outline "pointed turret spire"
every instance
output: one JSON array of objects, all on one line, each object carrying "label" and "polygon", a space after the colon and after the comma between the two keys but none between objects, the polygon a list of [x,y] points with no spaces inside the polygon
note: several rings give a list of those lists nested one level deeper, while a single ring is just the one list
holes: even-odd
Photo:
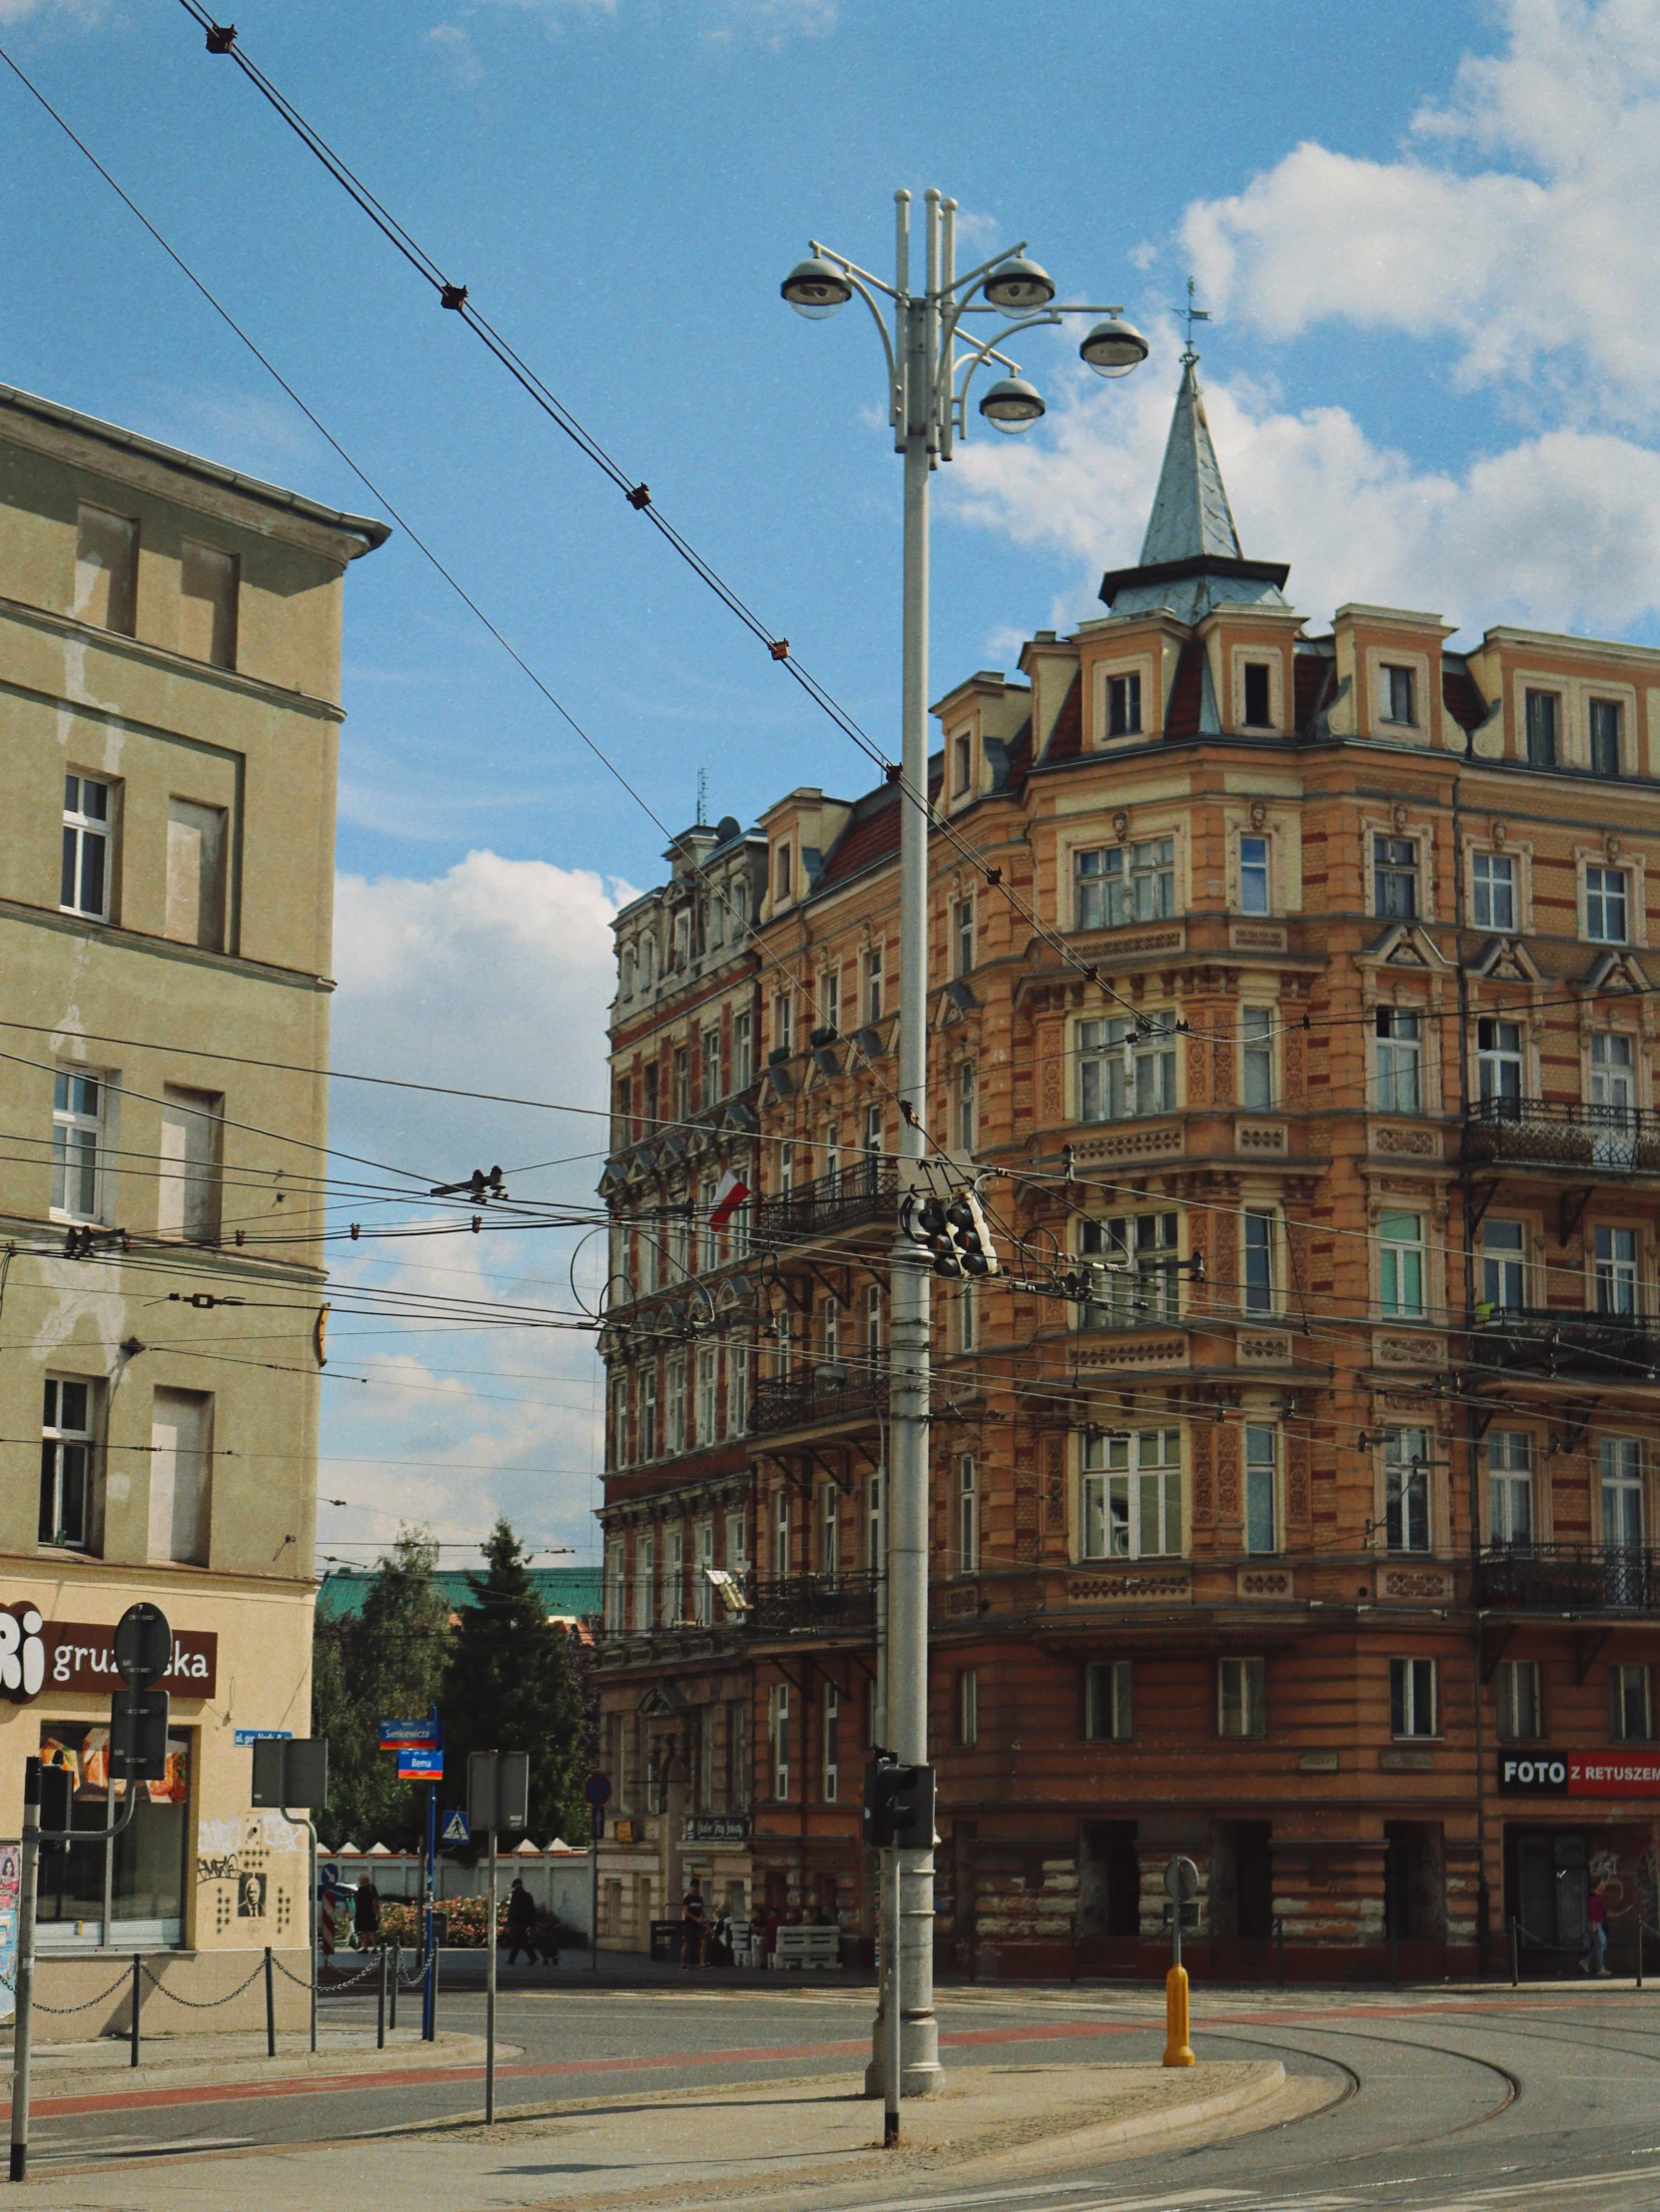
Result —
[{"label": "pointed turret spire", "polygon": [[1139,560],[1142,567],[1203,557],[1239,560],[1243,555],[1208,424],[1197,374],[1197,355],[1184,356],[1184,371],[1166,448],[1159,482]]}]

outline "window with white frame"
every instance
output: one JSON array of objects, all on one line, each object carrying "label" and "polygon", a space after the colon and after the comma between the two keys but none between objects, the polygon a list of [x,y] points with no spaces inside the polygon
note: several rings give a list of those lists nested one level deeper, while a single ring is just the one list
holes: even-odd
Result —
[{"label": "window with white frame", "polygon": [[1383,664],[1380,668],[1380,718],[1387,723],[1408,726],[1416,726],[1415,670],[1410,666]]},{"label": "window with white frame", "polygon": [[1133,1664],[1129,1659],[1089,1663],[1085,1670],[1085,1737],[1091,1742],[1121,1742],[1131,1740],[1133,1728]]},{"label": "window with white frame", "polygon": [[50,1196],[51,1212],[56,1219],[92,1222],[102,1218],[108,1087],[104,1078],[60,1069],[55,1073]]},{"label": "window with white frame", "polygon": [[772,1046],[774,1051],[787,1054],[794,1051],[793,998],[791,993],[785,991],[774,994],[772,1005]]},{"label": "window with white frame", "polygon": [[1533,1540],[1533,1439],[1528,1432],[1490,1429],[1485,1440],[1488,1483],[1489,1538],[1494,1547],[1529,1548]]},{"label": "window with white frame", "polygon": [[973,1748],[978,1742],[978,1671],[972,1667],[961,1671],[957,1678],[957,1742],[964,1748]]},{"label": "window with white frame", "polygon": [[1140,671],[1134,670],[1108,676],[1107,681],[1107,734],[1110,739],[1142,733],[1142,680]]},{"label": "window with white frame", "polygon": [[746,1432],[749,1409],[751,1349],[748,1337],[737,1336],[728,1343],[726,1358],[726,1407],[725,1433],[728,1437],[739,1436]]},{"label": "window with white frame", "polygon": [[1416,1013],[1397,1007],[1379,1007],[1375,1010],[1374,1083],[1376,1110],[1382,1113],[1417,1114],[1423,1109],[1421,1017]]},{"label": "window with white frame", "polygon": [[627,1443],[628,1383],[625,1374],[612,1377],[610,1388],[611,1438],[611,1465],[618,1467],[626,1466],[629,1462]]},{"label": "window with white frame", "polygon": [[1431,1547],[1429,1438],[1426,1430],[1415,1426],[1388,1429],[1384,1436],[1384,1529],[1386,1549],[1392,1553],[1427,1552]]},{"label": "window with white frame", "polygon": [[1103,1122],[1175,1111],[1177,1105],[1176,1014],[1168,1012],[1152,1016],[1081,1022],[1078,1028],[1079,1117],[1082,1122]]},{"label": "window with white frame", "polygon": [[954,1349],[961,1353],[969,1353],[976,1349],[978,1342],[979,1320],[979,1306],[974,1281],[968,1280],[959,1285],[952,1299]]},{"label": "window with white frame", "polygon": [[1395,1658],[1390,1660],[1390,1713],[1391,1735],[1397,1739],[1434,1738],[1438,1733],[1436,1662],[1427,1658]]},{"label": "window with white frame", "polygon": [[961,1150],[971,1153],[976,1149],[978,1137],[976,1066],[971,1060],[959,1064],[956,1087],[957,1143]]},{"label": "window with white frame", "polygon": [[772,1537],[772,1575],[777,1582],[788,1581],[791,1573],[791,1531],[790,1500],[788,1491],[781,1487],[773,1496],[771,1533]]},{"label": "window with white frame", "polygon": [[1615,1741],[1649,1741],[1653,1734],[1653,1716],[1649,1665],[1625,1663],[1609,1666],[1610,1716],[1610,1733]]},{"label": "window with white frame", "polygon": [[724,1565],[739,1583],[746,1579],[749,1569],[748,1530],[748,1513],[745,1507],[739,1506],[728,1510],[725,1517],[724,1542]]},{"label": "window with white frame", "polygon": [[1623,944],[1628,940],[1629,877],[1625,869],[1587,862],[1584,869],[1585,936],[1590,943]]},{"label": "window with white frame", "polygon": [[1492,1118],[1511,1118],[1523,1096],[1525,1060],[1521,1024],[1485,1016],[1476,1020],[1478,1097]]},{"label": "window with white frame", "polygon": [[665,1531],[663,1553],[663,1570],[660,1587],[660,1625],[666,1628],[676,1627],[683,1618],[685,1571],[685,1535],[682,1527],[674,1524]]},{"label": "window with white frame", "polygon": [[1101,1263],[1080,1270],[1090,1276],[1098,1295],[1077,1309],[1078,1326],[1088,1328],[1130,1327],[1179,1319],[1180,1289],[1176,1265],[1179,1218],[1175,1211],[1085,1219],[1079,1225],[1079,1253],[1086,1260]]},{"label": "window with white frame", "polygon": [[1513,855],[1478,850],[1472,857],[1471,887],[1473,927],[1503,933],[1513,933],[1517,928],[1517,865]]},{"label": "window with white frame", "polygon": [[1084,1555],[1091,1558],[1180,1556],[1183,1546],[1181,1430],[1173,1428],[1120,1433],[1090,1431],[1084,1435],[1082,1453],[1082,1531]]},{"label": "window with white frame", "polygon": [[693,1575],[693,1615],[699,1625],[709,1626],[713,1618],[714,1592],[708,1573],[714,1566],[714,1523],[712,1517],[705,1517],[697,1522],[694,1528]]},{"label": "window with white frame", "polygon": [[63,910],[99,920],[109,918],[111,884],[112,791],[108,781],[69,773],[65,780],[60,903]]},{"label": "window with white frame", "polygon": [[818,1026],[823,1029],[839,1033],[841,1018],[840,994],[841,984],[841,970],[838,962],[822,972],[818,985]]},{"label": "window with white frame", "polygon": [[1239,841],[1240,911],[1247,915],[1268,915],[1271,911],[1269,839],[1264,834],[1241,834]]},{"label": "window with white frame", "polygon": [[747,1090],[754,1079],[753,1022],[749,1011],[734,1013],[732,1025],[733,1085],[735,1091]]},{"label": "window with white frame", "polygon": [[1168,919],[1176,911],[1174,838],[1166,837],[1124,846],[1079,850],[1074,857],[1075,905],[1074,927],[1080,930],[1112,929],[1128,923]]},{"label": "window with white frame", "polygon": [[1643,1462],[1641,1441],[1638,1437],[1604,1436],[1600,1441],[1600,1501],[1601,1535],[1604,1546],[1617,1549],[1639,1548],[1644,1540]]},{"label": "window with white frame", "polygon": [[634,1628],[637,1633],[646,1633],[654,1626],[656,1615],[656,1547],[654,1534],[640,1533],[635,1537],[633,1606]]},{"label": "window with white frame", "polygon": [[834,1482],[823,1485],[820,1500],[819,1535],[819,1567],[824,1576],[833,1578],[840,1568],[840,1533],[839,1492]]},{"label": "window with white frame", "polygon": [[881,1573],[885,1566],[884,1480],[881,1471],[873,1471],[865,1482],[865,1566],[870,1572]]},{"label": "window with white frame", "polygon": [[768,1694],[768,1738],[773,1799],[780,1802],[787,1801],[790,1793],[789,1732],[789,1714],[790,1694],[788,1685],[779,1684],[772,1687]]},{"label": "window with white frame", "polygon": [[607,1540],[604,1552],[603,1620],[606,1631],[612,1634],[622,1633],[625,1623],[625,1548],[620,1537]]},{"label": "window with white frame", "polygon": [[958,1571],[964,1575],[978,1574],[980,1565],[980,1500],[978,1463],[974,1455],[959,1455],[957,1463],[956,1523]]},{"label": "window with white frame", "polygon": [[821,1801],[829,1805],[838,1801],[839,1785],[840,1691],[834,1683],[824,1684],[821,1712]]},{"label": "window with white frame", "polygon": [[1380,1306],[1383,1316],[1391,1318],[1421,1318],[1425,1312],[1425,1249],[1421,1214],[1390,1211],[1377,1216],[1377,1230]]},{"label": "window with white frame", "polygon": [[700,1043],[700,1105],[706,1110],[724,1095],[721,1078],[721,1039],[719,1027],[713,1027],[702,1032]]},{"label": "window with white frame", "polygon": [[1260,1316],[1272,1315],[1277,1309],[1276,1255],[1277,1223],[1275,1214],[1268,1209],[1246,1208],[1242,1217],[1242,1308],[1245,1313]]},{"label": "window with white frame", "polygon": [[1270,1111],[1275,1104],[1274,1065],[1274,1014],[1272,1009],[1245,1007],[1241,1012],[1242,1066],[1241,1102],[1245,1110]]},{"label": "window with white frame", "polygon": [[1373,910],[1376,917],[1388,919],[1415,919],[1420,911],[1419,848],[1413,839],[1376,832],[1373,837]]},{"label": "window with white frame", "polygon": [[683,1452],[687,1447],[686,1418],[686,1362],[682,1356],[674,1356],[668,1360],[666,1368],[665,1425],[664,1448],[671,1455]]},{"label": "window with white frame", "polygon": [[640,1371],[637,1384],[636,1434],[638,1459],[648,1461],[656,1457],[658,1452],[657,1423],[657,1374],[654,1364],[646,1364]]},{"label": "window with white frame", "polygon": [[1593,1120],[1602,1127],[1622,1127],[1630,1125],[1636,1104],[1636,1068],[1633,1038],[1627,1033],[1612,1031],[1593,1031],[1590,1041],[1590,1101]]},{"label": "window with white frame", "polygon": [[868,1374],[875,1378],[880,1372],[882,1341],[882,1285],[873,1282],[866,1286],[864,1303],[862,1352]]},{"label": "window with white frame", "polygon": [[694,1410],[696,1442],[705,1447],[714,1442],[718,1433],[718,1348],[711,1343],[699,1347],[697,1354],[695,1403]]},{"label": "window with white frame", "polygon": [[715,1205],[718,1182],[713,1174],[700,1179],[697,1190],[696,1207],[696,1259],[698,1272],[708,1272],[719,1265],[719,1233],[709,1222]]},{"label": "window with white frame", "polygon": [[1244,1426],[1245,1495],[1245,1548],[1247,1553],[1270,1554],[1280,1550],[1278,1502],[1278,1431],[1274,1425],[1246,1422]]},{"label": "window with white frame", "polygon": [[1638,1268],[1637,1237],[1635,1229],[1608,1225],[1597,1225],[1592,1237],[1595,1308],[1598,1314],[1625,1317],[1634,1316],[1638,1309]]},{"label": "window with white frame", "polygon": [[44,1386],[39,1513],[39,1542],[44,1545],[83,1551],[91,1549],[94,1534],[95,1508],[97,1382],[85,1378],[47,1377]]},{"label": "window with white frame", "polygon": [[1482,1225],[1481,1292],[1483,1303],[1497,1312],[1518,1311],[1526,1308],[1526,1224],[1521,1221],[1487,1219]]},{"label": "window with white frame", "polygon": [[1502,1741],[1535,1741],[1544,1737],[1540,1664],[1536,1660],[1501,1661],[1496,1676],[1497,1732]]},{"label": "window with white frame", "polygon": [[863,957],[863,978],[864,1020],[866,1024],[875,1024],[881,1020],[884,1012],[884,988],[883,945],[875,944],[868,948]]},{"label": "window with white frame", "polygon": [[1265,1661],[1259,1657],[1223,1657],[1217,1662],[1218,1736],[1229,1739],[1259,1739],[1266,1734],[1265,1695]]}]

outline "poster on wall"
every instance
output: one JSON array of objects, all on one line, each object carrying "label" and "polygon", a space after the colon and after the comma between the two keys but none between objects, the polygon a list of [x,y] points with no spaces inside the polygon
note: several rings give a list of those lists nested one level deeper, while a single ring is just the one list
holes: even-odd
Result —
[{"label": "poster on wall", "polygon": [[19,1842],[0,1842],[0,2022],[14,2018],[20,1891],[20,1869],[21,1847]]}]

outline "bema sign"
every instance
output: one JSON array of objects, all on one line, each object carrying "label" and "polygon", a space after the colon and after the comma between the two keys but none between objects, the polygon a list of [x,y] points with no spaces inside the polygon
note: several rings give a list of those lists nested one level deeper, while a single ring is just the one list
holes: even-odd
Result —
[{"label": "bema sign", "polygon": [[[114,1625],[45,1621],[36,1605],[25,1600],[0,1613],[0,1695],[22,1704],[47,1691],[91,1691],[107,1695],[121,1682],[114,1665]],[[171,1661],[157,1685],[178,1698],[212,1698],[217,1688],[217,1633],[174,1631]]]}]

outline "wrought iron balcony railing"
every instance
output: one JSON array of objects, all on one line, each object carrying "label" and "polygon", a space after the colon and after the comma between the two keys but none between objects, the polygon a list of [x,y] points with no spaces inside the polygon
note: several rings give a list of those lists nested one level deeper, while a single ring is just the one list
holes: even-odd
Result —
[{"label": "wrought iron balcony railing", "polygon": [[751,1434],[776,1435],[784,1431],[814,1427],[836,1420],[867,1420],[886,1404],[886,1383],[852,1363],[825,1363],[803,1375],[759,1383],[754,1392],[749,1428]]},{"label": "wrought iron balcony railing", "polygon": [[867,1629],[875,1627],[876,1592],[881,1577],[874,1569],[800,1575],[782,1579],[756,1581],[752,1587],[752,1603],[743,1623],[751,1633],[769,1634]]},{"label": "wrought iron balcony railing", "polygon": [[898,1193],[898,1168],[894,1158],[871,1154],[831,1173],[764,1197],[755,1203],[751,1240],[763,1245],[800,1241],[893,1213]]},{"label": "wrought iron balcony railing", "polygon": [[1512,1308],[1483,1311],[1470,1338],[1472,1362],[1478,1367],[1549,1376],[1561,1375],[1638,1383],[1660,1380],[1660,1319],[1643,1315],[1588,1312],[1581,1309]]},{"label": "wrought iron balcony railing", "polygon": [[1660,1609],[1660,1552],[1642,1547],[1605,1547],[1571,1544],[1489,1546],[1481,1555],[1475,1571],[1475,1604],[1486,1609],[1561,1613],[1593,1611],[1645,1612]]},{"label": "wrought iron balcony railing", "polygon": [[1464,1134],[1465,1158],[1485,1164],[1531,1164],[1621,1172],[1660,1171],[1660,1114],[1632,1107],[1499,1098],[1479,1101],[1471,1107]]}]

